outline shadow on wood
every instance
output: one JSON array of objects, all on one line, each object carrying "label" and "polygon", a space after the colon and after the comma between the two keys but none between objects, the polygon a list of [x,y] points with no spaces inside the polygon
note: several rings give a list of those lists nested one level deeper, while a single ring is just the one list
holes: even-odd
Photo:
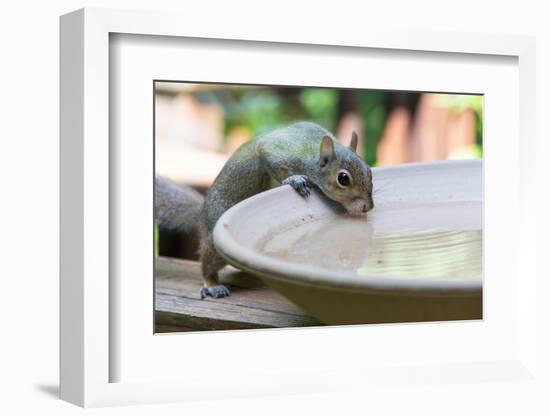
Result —
[{"label": "shadow on wood", "polygon": [[193,331],[295,327],[318,326],[323,325],[266,285],[259,279],[251,275],[237,270],[229,266],[220,272],[220,281],[231,286],[231,296],[219,299],[208,298],[201,301],[199,294],[202,283],[200,264],[192,261],[158,257],[155,261],[155,333],[168,332],[182,332]]}]

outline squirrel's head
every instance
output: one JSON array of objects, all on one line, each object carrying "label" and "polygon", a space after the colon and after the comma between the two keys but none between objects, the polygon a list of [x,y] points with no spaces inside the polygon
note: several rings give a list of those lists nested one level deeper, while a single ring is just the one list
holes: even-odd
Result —
[{"label": "squirrel's head", "polygon": [[366,213],[374,207],[372,196],[372,173],[370,168],[356,152],[357,144],[357,134],[353,132],[350,144],[347,148],[339,145],[335,149],[335,144],[332,138],[327,135],[322,138],[320,146],[320,157],[319,161],[323,182],[321,187],[324,194],[331,199],[338,202],[352,215],[358,216]]}]

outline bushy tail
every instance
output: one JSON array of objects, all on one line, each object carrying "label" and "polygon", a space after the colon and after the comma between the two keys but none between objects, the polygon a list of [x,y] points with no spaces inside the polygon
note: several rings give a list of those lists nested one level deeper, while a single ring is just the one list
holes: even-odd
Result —
[{"label": "bushy tail", "polygon": [[191,232],[198,224],[201,212],[204,202],[204,197],[198,192],[187,186],[179,186],[164,178],[157,176],[155,178],[155,222],[161,229],[165,229],[187,233]]}]

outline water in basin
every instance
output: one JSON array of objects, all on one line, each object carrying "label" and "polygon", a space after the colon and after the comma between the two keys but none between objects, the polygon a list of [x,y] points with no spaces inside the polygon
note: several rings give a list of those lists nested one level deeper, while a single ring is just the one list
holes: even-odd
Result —
[{"label": "water in basin", "polygon": [[482,274],[483,237],[482,232],[482,206],[480,201],[470,202],[430,204],[416,206],[376,208],[364,218],[354,218],[346,215],[317,218],[304,217],[277,230],[270,230],[255,248],[263,254],[281,260],[324,268],[348,271],[357,275],[396,278],[411,278],[480,279]]}]

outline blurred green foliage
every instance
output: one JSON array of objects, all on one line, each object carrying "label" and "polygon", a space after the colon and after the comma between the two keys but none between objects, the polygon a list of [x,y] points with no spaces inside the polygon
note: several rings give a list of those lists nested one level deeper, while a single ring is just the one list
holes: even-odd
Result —
[{"label": "blurred green foliage", "polygon": [[359,110],[363,119],[363,125],[364,137],[363,141],[365,160],[371,167],[376,165],[376,155],[377,147],[382,135],[386,123],[388,110],[385,101],[384,93],[379,91],[361,91],[359,94]]},{"label": "blurred green foliage", "polygon": [[329,130],[334,131],[336,127],[336,123],[338,99],[339,99],[337,90],[320,88],[304,88],[300,94],[299,100],[303,107],[305,116],[307,116],[309,120],[313,121],[323,126]]},{"label": "blurred green foliage", "polygon": [[202,102],[217,103],[223,106],[225,114],[225,136],[234,128],[243,127],[250,131],[252,138],[282,125],[301,120],[311,120],[332,131],[336,126],[337,118],[338,90],[322,88],[280,88],[260,87],[228,88],[224,86],[219,89],[201,90],[194,93],[195,97]]},{"label": "blurred green foliage", "polygon": [[268,131],[293,119],[289,115],[293,113],[292,103],[286,102],[280,95],[275,93],[272,89],[255,87],[246,88],[228,88],[223,86],[219,89],[200,90],[194,94],[196,98],[202,102],[213,103],[219,104],[223,107],[225,115],[225,122],[224,131],[226,137],[232,129],[239,127],[245,127],[251,132],[252,136],[256,136],[264,131]]},{"label": "blurred green foliage", "polygon": [[480,153],[482,150],[483,120],[483,96],[479,95],[468,95],[446,94],[438,94],[438,102],[443,106],[458,114],[464,110],[469,109],[473,111],[475,116],[476,138],[476,143],[479,148]]},{"label": "blurred green foliage", "polygon": [[[233,129],[244,128],[250,133],[250,137],[255,137],[282,125],[301,120],[313,121],[334,132],[337,127],[340,107],[343,93],[352,94],[356,108],[354,110],[362,117],[364,137],[363,143],[366,162],[372,166],[376,166],[376,150],[386,123],[390,108],[389,92],[380,91],[346,90],[322,88],[234,86],[220,85],[218,89],[214,87],[197,91],[192,94],[200,101],[214,103],[222,106],[225,114],[225,138]],[[483,100],[482,96],[440,94],[441,105],[457,112],[469,107],[474,111],[476,118],[476,134],[477,148],[471,151],[470,157],[481,155],[482,132],[482,110]]]}]

